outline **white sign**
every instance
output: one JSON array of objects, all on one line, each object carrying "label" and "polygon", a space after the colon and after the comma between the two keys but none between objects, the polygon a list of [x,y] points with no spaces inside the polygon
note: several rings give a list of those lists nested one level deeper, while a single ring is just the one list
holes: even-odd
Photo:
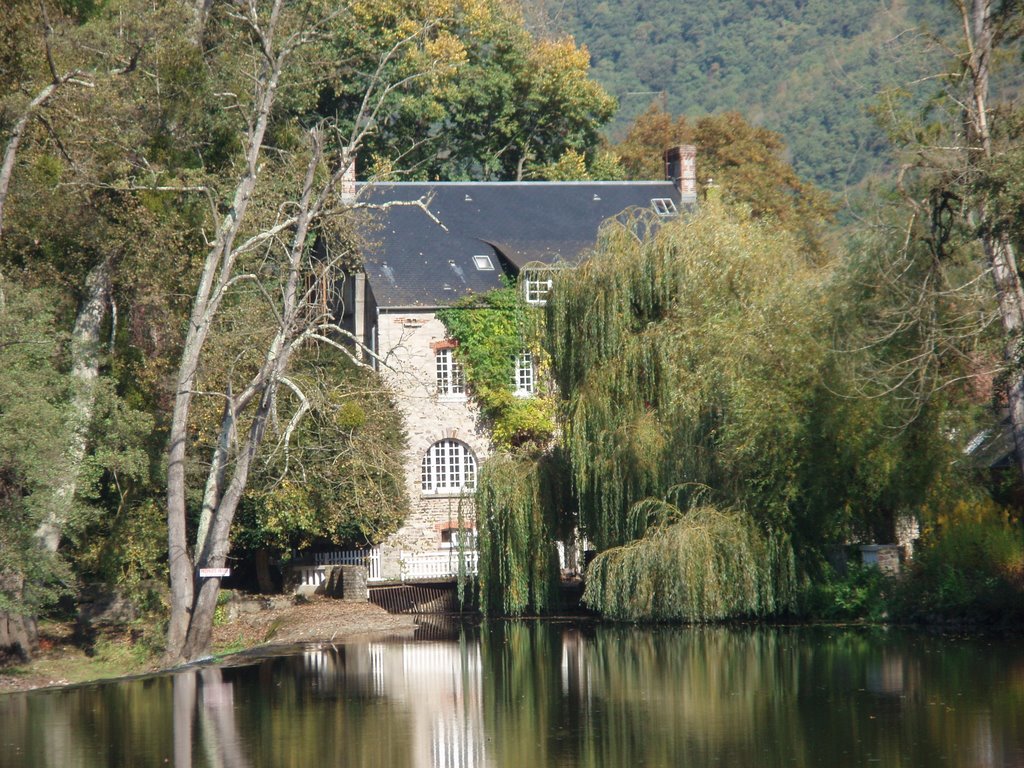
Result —
[{"label": "white sign", "polygon": [[226,578],[230,576],[231,572],[231,568],[199,568],[199,578]]}]

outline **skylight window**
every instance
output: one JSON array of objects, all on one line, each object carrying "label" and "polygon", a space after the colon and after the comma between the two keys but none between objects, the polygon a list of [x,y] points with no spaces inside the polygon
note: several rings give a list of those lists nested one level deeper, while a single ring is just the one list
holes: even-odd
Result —
[{"label": "skylight window", "polygon": [[676,215],[678,211],[674,201],[670,198],[655,198],[651,200],[651,204],[655,212],[660,216],[667,217]]},{"label": "skylight window", "polygon": [[477,270],[484,271],[494,271],[494,266],[489,256],[485,254],[473,255],[473,261]]}]

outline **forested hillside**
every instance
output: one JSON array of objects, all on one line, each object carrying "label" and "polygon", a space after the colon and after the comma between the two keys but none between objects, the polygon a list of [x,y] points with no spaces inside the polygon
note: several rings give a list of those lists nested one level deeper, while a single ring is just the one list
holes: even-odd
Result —
[{"label": "forested hillside", "polygon": [[654,99],[664,98],[669,112],[691,116],[735,110],[754,123],[781,132],[792,153],[792,162],[799,175],[835,191],[856,183],[881,163],[886,139],[869,112],[882,88],[913,80],[927,65],[920,29],[950,24],[942,3],[911,3],[858,0],[836,3],[825,0],[722,0],[712,3],[681,3],[670,0],[577,0],[563,4],[551,3],[545,8],[552,33],[570,32],[590,50],[594,75],[620,102],[618,125],[620,130]]}]

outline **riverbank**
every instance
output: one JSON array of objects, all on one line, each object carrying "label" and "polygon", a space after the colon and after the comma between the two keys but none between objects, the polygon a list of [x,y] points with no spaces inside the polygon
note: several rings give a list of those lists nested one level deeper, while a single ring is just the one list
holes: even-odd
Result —
[{"label": "riverbank", "polygon": [[[337,642],[368,635],[412,632],[416,626],[412,615],[390,614],[371,603],[356,603],[319,597],[300,604],[277,604],[258,610],[238,613],[236,617],[220,622],[214,627],[213,654],[224,656],[265,646],[312,642]],[[160,671],[159,658],[130,632],[101,636],[88,646],[76,636],[74,622],[43,622],[40,626],[40,651],[31,663],[0,669],[0,694],[57,686],[68,685]]]}]

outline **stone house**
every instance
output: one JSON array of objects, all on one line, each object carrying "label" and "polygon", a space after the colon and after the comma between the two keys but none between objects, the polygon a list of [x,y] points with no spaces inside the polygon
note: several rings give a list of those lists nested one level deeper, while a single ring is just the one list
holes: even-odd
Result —
[{"label": "stone house", "polygon": [[[490,436],[480,420],[445,329],[435,312],[466,296],[501,287],[505,278],[518,282],[528,303],[543,305],[550,284],[550,270],[585,259],[603,222],[633,208],[648,208],[666,218],[696,203],[694,147],[679,147],[666,152],[666,181],[610,182],[420,182],[357,184],[350,191],[367,207],[362,224],[364,270],[344,281],[342,324],[376,355],[379,369],[395,390],[409,438],[404,470],[412,511],[404,526],[388,541],[388,548],[416,552],[438,551],[458,545],[461,518],[467,535],[475,530],[471,498],[478,468],[491,452]],[[533,363],[528,354],[517,360],[515,380],[509,384],[521,396],[530,396],[535,382]],[[393,206],[376,211],[372,206],[386,203]]]}]

